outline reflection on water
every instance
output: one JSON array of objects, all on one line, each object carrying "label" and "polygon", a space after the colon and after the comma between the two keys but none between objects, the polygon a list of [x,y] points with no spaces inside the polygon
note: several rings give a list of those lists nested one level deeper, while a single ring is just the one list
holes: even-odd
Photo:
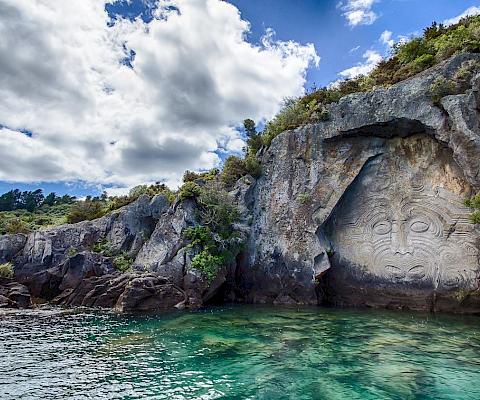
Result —
[{"label": "reflection on water", "polygon": [[246,306],[234,306],[156,316],[125,316],[87,311],[68,312],[56,310],[0,311],[0,399],[130,399],[143,398],[166,399],[420,399],[480,399],[480,319],[473,317],[437,316],[398,312],[339,310],[316,308],[289,309]]}]

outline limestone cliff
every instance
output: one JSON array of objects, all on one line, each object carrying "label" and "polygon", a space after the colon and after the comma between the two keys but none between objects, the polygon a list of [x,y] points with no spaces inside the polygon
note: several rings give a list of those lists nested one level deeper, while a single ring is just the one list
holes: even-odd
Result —
[{"label": "limestone cliff", "polygon": [[[460,94],[444,96],[439,103],[432,98],[431,86],[440,76],[450,80],[466,62],[480,64],[480,55],[463,54],[403,82],[371,92],[350,95],[329,106],[327,121],[284,132],[274,139],[270,147],[262,152],[262,176],[256,181],[250,177],[243,177],[230,194],[242,210],[243,222],[239,228],[249,243],[233,264],[222,269],[214,281],[209,281],[191,265],[192,251],[185,239],[184,230],[197,224],[194,201],[176,202],[170,206],[162,195],[151,199],[145,197],[99,220],[55,228],[27,235],[7,235],[0,238],[0,259],[14,264],[16,282],[27,286],[33,296],[60,304],[113,307],[121,311],[200,306],[211,300],[285,304],[332,304],[342,306],[365,306],[476,313],[480,312],[479,278],[480,270],[480,230],[470,222],[469,212],[462,201],[480,189],[480,70],[474,71],[466,79]],[[112,267],[110,259],[91,249],[106,239],[115,253],[124,253],[133,259],[133,271],[122,275]],[[22,305],[25,301],[25,287],[9,287],[0,292],[0,304],[11,305],[8,293],[22,293]]]}]

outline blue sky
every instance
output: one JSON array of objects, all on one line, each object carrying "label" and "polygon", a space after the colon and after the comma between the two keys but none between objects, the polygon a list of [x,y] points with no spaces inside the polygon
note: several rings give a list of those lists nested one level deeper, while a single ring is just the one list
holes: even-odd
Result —
[{"label": "blue sky", "polygon": [[[61,93],[62,98],[46,111],[67,104],[76,104],[76,109],[65,110],[65,122],[62,114],[58,113],[44,117],[34,109],[27,112],[12,100],[2,117],[0,108],[0,128],[8,127],[9,140],[13,142],[20,137],[13,132],[23,135],[19,146],[26,150],[16,158],[25,161],[18,179],[10,183],[0,179],[0,193],[15,188],[26,190],[41,187],[47,192],[54,191],[60,194],[67,193],[73,195],[97,194],[104,188],[132,186],[137,178],[138,183],[163,179],[162,173],[156,174],[154,169],[165,170],[165,182],[175,182],[181,170],[209,168],[219,162],[218,154],[225,155],[214,148],[191,143],[183,120],[188,120],[192,127],[206,124],[198,133],[199,138],[210,129],[217,129],[221,133],[202,139],[205,143],[210,140],[229,151],[241,148],[234,129],[225,133],[236,118],[228,107],[236,108],[234,100],[212,97],[207,109],[229,109],[224,113],[230,116],[224,121],[204,121],[204,115],[190,110],[183,110],[184,103],[175,102],[150,114],[141,115],[142,91],[135,102],[126,104],[120,103],[132,89],[122,87],[130,78],[133,85],[145,84],[146,90],[162,78],[164,62],[160,54],[165,50],[165,61],[171,58],[164,46],[155,56],[155,43],[165,45],[161,40],[143,46],[140,33],[154,28],[153,23],[158,24],[158,31],[169,35],[168,40],[174,44],[168,50],[176,54],[186,41],[175,47],[175,35],[161,30],[161,21],[155,21],[155,0],[116,1],[102,9],[97,6],[72,2],[69,6],[79,5],[79,13],[91,13],[89,17],[83,17],[71,22],[69,29],[83,20],[106,10],[111,19],[108,23],[99,19],[99,24],[108,25],[111,31],[116,30],[116,37],[124,34],[126,38],[113,53],[116,57],[123,47],[125,53],[120,62],[124,64],[121,70],[100,63],[104,62],[102,53],[106,47],[92,50],[92,55],[88,54],[89,43],[85,43],[85,54],[79,57],[93,60],[87,71],[95,70],[98,74],[87,80],[104,85],[102,97],[88,98],[94,90],[84,91],[76,88],[70,73],[66,73],[63,86],[54,91],[49,91],[38,84],[37,76],[45,77],[48,72],[57,77],[58,71],[53,70],[52,63],[44,67],[38,62],[38,70],[31,66],[19,68],[26,75],[10,78],[10,83],[17,78],[19,83],[34,76],[37,80],[28,87],[27,95],[19,91],[18,85],[6,88],[12,91],[11,99],[23,96],[31,105],[42,104]],[[387,39],[396,41],[419,33],[434,21],[441,22],[455,17],[472,7],[480,7],[480,1],[464,0],[346,0],[342,2],[326,0],[231,0],[230,3],[240,10],[242,20],[250,22],[250,29],[245,38],[247,42],[260,47],[268,28],[275,30],[269,55],[286,59],[288,66],[278,71],[278,77],[269,82],[268,90],[286,84],[290,73],[292,82],[300,82],[306,70],[305,88],[309,89],[314,83],[318,88],[342,77],[349,76],[352,67],[364,68],[369,55],[373,61],[389,55]],[[23,9],[11,0],[0,0],[0,5],[4,1],[17,13],[15,19],[0,21],[0,28],[7,27],[14,38],[11,43],[18,49],[24,46],[34,52],[36,47],[49,43],[47,39],[38,45],[31,43],[21,43],[14,36],[14,31],[20,29],[35,29],[24,24],[15,26],[23,16],[44,21],[48,17],[32,4]],[[172,82],[178,75],[170,71],[168,77],[169,85],[163,84],[161,94],[152,93],[153,100],[168,97],[173,93],[181,99],[186,99],[198,108],[193,98],[195,94],[181,92],[186,89],[181,82],[176,87]],[[107,109],[106,116],[120,106],[125,107],[116,120],[114,116],[101,120],[96,124],[88,124],[99,105],[112,100]],[[57,160],[55,154],[65,154],[65,149],[59,145],[70,136],[75,138],[75,144],[69,142],[68,146],[85,146],[82,150],[66,156],[64,160]],[[279,55],[275,53],[280,45],[289,41],[295,43],[295,50],[302,54],[287,58],[285,54]],[[43,151],[52,166],[44,169],[36,167],[34,156],[37,149]],[[281,97],[290,93],[298,93],[299,87],[292,83],[290,88],[279,92],[272,102],[279,102]],[[219,10],[241,29],[241,23],[232,12],[219,6]],[[265,109],[258,113],[257,120],[273,112],[264,102],[251,106]],[[238,116],[238,123],[249,112],[248,93],[240,106],[245,108]],[[175,113],[181,107],[176,123],[162,121],[162,115]],[[201,21],[197,28],[204,36],[209,34],[207,28],[212,21]],[[46,38],[57,38],[62,30],[38,32],[39,38],[44,33]],[[139,16],[145,25],[124,25],[123,20],[135,21]],[[130,121],[127,127],[123,127],[124,119],[130,119],[139,105],[137,119]],[[165,13],[165,21],[176,12],[175,6],[169,6]],[[143,174],[142,168],[149,168],[145,160],[154,160],[151,173]],[[224,81],[216,82],[215,87],[230,86],[226,71]],[[205,96],[209,98],[207,86],[212,77],[203,77],[197,80],[205,81]],[[96,142],[96,134],[92,126],[100,133],[105,132],[105,140]],[[114,147],[125,140],[117,155],[109,146]],[[179,35],[188,31],[189,27],[179,24]],[[78,57],[74,50],[66,49],[67,57]],[[82,164],[87,178],[83,179],[81,173],[75,174],[74,170],[80,170]],[[146,64],[149,57],[158,57],[156,64]],[[158,130],[158,136],[154,141],[147,134]],[[92,41],[97,33],[94,29],[104,29],[92,26]],[[225,71],[235,70],[231,63],[225,66]],[[316,54],[312,56],[312,48],[306,47],[309,43],[314,45]],[[58,54],[60,69],[65,56]],[[31,167],[31,175],[36,182],[28,182],[29,171]],[[73,38],[83,37],[72,29]],[[121,73],[120,78],[110,81],[110,77]],[[239,70],[245,71],[248,66],[248,60]],[[262,79],[262,70],[253,72]],[[137,81],[140,74],[146,75],[143,81]],[[95,174],[89,173],[96,168],[103,170]],[[45,24],[38,23],[38,30],[44,29]],[[108,160],[96,166],[95,160]],[[51,52],[55,58],[55,50],[47,49],[44,53]],[[86,71],[80,71],[78,76],[84,78]],[[79,121],[79,115],[86,115],[85,120]],[[138,52],[139,60],[130,57]],[[68,169],[78,162],[79,168]],[[321,57],[318,66],[315,60],[316,56]],[[81,135],[91,128],[93,133]],[[80,128],[82,123],[87,124],[85,130]],[[215,75],[222,75],[222,71],[216,70]],[[0,51],[8,47],[2,46],[0,38]],[[51,172],[58,167],[62,172]],[[122,182],[121,176],[130,176]],[[0,169],[7,164],[0,162]],[[178,8],[181,14],[184,4]],[[189,73],[183,74],[188,81]],[[14,56],[16,50],[9,48]],[[255,82],[255,91],[260,89]],[[102,79],[97,78],[99,74],[103,74]],[[144,103],[147,110],[150,103]],[[118,94],[118,98],[108,101]],[[34,60],[39,57],[32,54]],[[241,86],[232,91],[241,90]],[[22,109],[22,113],[14,111]],[[135,146],[128,148],[133,142]],[[1,176],[11,176],[6,173]],[[143,122],[153,120],[157,122]]]}]

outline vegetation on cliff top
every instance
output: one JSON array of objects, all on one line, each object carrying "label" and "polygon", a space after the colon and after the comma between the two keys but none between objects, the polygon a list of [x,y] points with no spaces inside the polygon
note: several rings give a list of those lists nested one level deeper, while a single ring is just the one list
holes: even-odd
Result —
[{"label": "vegetation on cliff top", "polygon": [[286,100],[283,107],[275,117],[267,123],[262,134],[262,143],[268,146],[277,135],[286,130],[295,128],[304,124],[313,123],[328,119],[327,105],[338,101],[346,95],[358,92],[368,92],[380,87],[386,87],[406,79],[439,63],[456,54],[468,52],[480,53],[480,16],[465,17],[457,23],[448,27],[441,24],[434,23],[423,31],[423,35],[404,42],[399,42],[393,46],[391,57],[382,61],[367,75],[339,82],[327,88],[315,89],[305,96]]}]

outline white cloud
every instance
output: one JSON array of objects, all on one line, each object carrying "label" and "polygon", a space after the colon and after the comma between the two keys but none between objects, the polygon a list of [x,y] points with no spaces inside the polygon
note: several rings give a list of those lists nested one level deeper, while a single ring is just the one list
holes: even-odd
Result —
[{"label": "white cloud", "polygon": [[349,50],[349,53],[353,53],[359,50],[361,46],[359,45],[358,45],[354,47]]},{"label": "white cloud", "polygon": [[378,16],[372,9],[373,4],[378,0],[347,0],[345,3],[343,2],[338,3],[338,7],[343,11],[342,15],[346,18],[349,25],[353,27],[360,25],[370,25],[374,23]]},{"label": "white cloud", "polygon": [[338,74],[343,78],[352,79],[361,75],[365,75],[372,71],[378,63],[382,60],[382,56],[377,52],[372,50],[368,50],[363,54],[364,62],[359,63],[355,66],[342,71]]},{"label": "white cloud", "polygon": [[474,6],[467,8],[464,12],[457,16],[443,21],[443,24],[447,26],[455,24],[461,20],[463,18],[468,16],[479,15],[480,13],[480,7]]},{"label": "white cloud", "polygon": [[387,30],[386,30],[381,34],[380,38],[380,42],[385,45],[389,47],[389,48],[393,47],[393,46],[395,42],[392,38],[392,32]]},{"label": "white cloud", "polygon": [[[139,183],[163,180],[175,186],[185,169],[196,170],[217,166],[220,160],[214,152],[221,142],[229,150],[238,151],[242,144],[235,128],[244,118],[263,119],[272,117],[278,110],[283,98],[302,94],[306,70],[310,64],[319,62],[314,46],[275,40],[273,31],[267,32],[260,46],[249,44],[245,38],[250,25],[241,18],[237,8],[224,1],[159,0],[158,18],[147,24],[139,19],[133,21],[118,19],[113,27],[108,27],[109,18],[104,10],[106,0],[0,0],[0,124],[8,128],[0,129],[0,179],[12,181],[67,181],[76,180],[129,187]],[[131,69],[122,62],[131,50],[135,52]],[[34,133],[31,138],[19,132],[25,129]]]}]

